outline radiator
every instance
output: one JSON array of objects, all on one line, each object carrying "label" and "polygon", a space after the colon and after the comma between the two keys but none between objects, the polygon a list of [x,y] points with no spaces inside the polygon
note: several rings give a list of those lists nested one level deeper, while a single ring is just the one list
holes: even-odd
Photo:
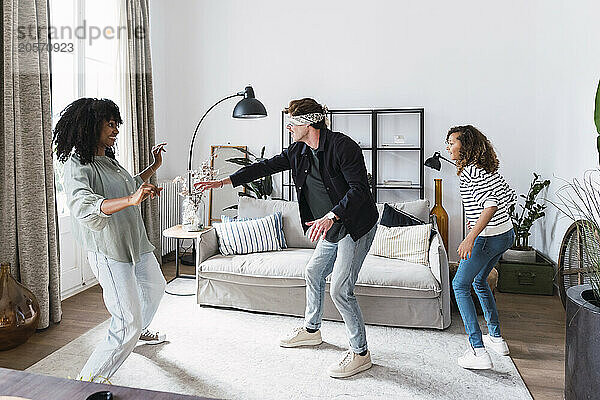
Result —
[{"label": "radiator", "polygon": [[176,246],[176,239],[172,238],[165,238],[162,234],[164,230],[180,223],[180,197],[178,194],[178,185],[170,180],[166,180],[159,182],[159,187],[163,188],[159,197],[160,228],[161,232],[162,257],[163,256],[170,252],[175,250]]}]

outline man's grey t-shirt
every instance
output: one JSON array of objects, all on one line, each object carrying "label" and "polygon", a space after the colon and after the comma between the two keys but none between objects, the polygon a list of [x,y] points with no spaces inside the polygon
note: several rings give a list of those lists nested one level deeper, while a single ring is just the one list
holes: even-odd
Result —
[{"label": "man's grey t-shirt", "polygon": [[[315,150],[311,148],[311,163],[309,172],[307,175],[305,185],[305,192],[306,200],[315,219],[321,218],[333,209],[333,205],[330,199],[325,186],[323,182],[320,170],[319,152],[323,150],[319,149]],[[336,243],[345,236],[347,235],[347,231],[340,220],[336,220],[331,228],[327,231],[325,239],[332,243]]]}]

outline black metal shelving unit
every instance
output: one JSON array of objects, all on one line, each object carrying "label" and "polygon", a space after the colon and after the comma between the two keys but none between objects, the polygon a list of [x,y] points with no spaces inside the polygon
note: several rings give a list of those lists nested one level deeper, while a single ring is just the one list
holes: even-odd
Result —
[{"label": "black metal shelving unit", "polygon": [[[331,129],[335,132],[335,115],[365,115],[370,116],[371,140],[371,146],[361,146],[362,150],[371,152],[371,173],[373,178],[371,188],[375,201],[377,201],[379,190],[403,190],[418,191],[420,200],[424,198],[424,108],[381,108],[377,109],[341,109],[329,110],[329,116],[331,123]],[[379,175],[379,166],[378,164],[380,152],[419,152],[419,182],[409,185],[385,185],[378,181]],[[396,145],[386,147],[382,146],[378,123],[379,116],[387,114],[416,114],[419,118],[419,141],[418,145]],[[295,193],[290,171],[286,171],[282,173],[281,182],[281,193],[282,197],[288,200],[293,200]],[[287,130],[285,126],[285,114],[282,110],[281,117],[281,136],[282,150],[286,148],[290,145],[292,140],[291,135]],[[352,133],[342,132],[352,137]]]}]

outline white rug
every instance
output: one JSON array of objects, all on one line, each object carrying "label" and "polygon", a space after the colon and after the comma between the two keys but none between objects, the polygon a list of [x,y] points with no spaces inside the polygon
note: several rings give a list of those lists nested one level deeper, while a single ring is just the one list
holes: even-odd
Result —
[{"label": "white rug", "polygon": [[[374,365],[370,370],[347,379],[332,379],[326,375],[326,367],[337,360],[348,347],[343,323],[324,321],[322,328],[324,343],[317,347],[285,349],[278,346],[278,336],[303,322],[300,318],[260,314],[197,306],[194,297],[165,296],[151,327],[166,332],[169,342],[154,346],[138,346],[111,380],[112,384],[217,398],[236,399],[373,399],[377,398],[394,399],[532,399],[510,357],[493,356],[494,370],[476,372],[465,370],[457,365],[455,359],[467,349],[467,343],[460,319],[454,316],[452,326],[446,331],[367,326],[367,337]],[[61,377],[75,377],[98,341],[105,335],[108,325],[106,321],[31,367],[27,371]],[[194,281],[178,280],[192,289]]]}]

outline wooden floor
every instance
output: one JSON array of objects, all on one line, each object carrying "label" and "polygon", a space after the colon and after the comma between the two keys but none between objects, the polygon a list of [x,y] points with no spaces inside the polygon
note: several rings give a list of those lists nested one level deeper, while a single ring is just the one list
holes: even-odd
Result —
[{"label": "wooden floor", "polygon": [[[511,356],[526,384],[535,399],[549,400],[554,399],[563,399],[564,377],[564,359],[565,317],[562,305],[557,296],[535,296],[497,293],[497,302],[503,336],[507,341],[511,351]],[[109,315],[104,306],[100,287],[96,285],[83,292],[63,301],[63,317],[61,322],[41,332],[36,333],[28,342],[12,350],[0,352],[0,367],[23,370],[57,350],[107,319]],[[162,267],[167,280],[175,275],[174,262],[169,262]],[[193,267],[183,267],[182,273],[193,273]],[[454,314],[452,318],[460,318],[459,314]]]}]

